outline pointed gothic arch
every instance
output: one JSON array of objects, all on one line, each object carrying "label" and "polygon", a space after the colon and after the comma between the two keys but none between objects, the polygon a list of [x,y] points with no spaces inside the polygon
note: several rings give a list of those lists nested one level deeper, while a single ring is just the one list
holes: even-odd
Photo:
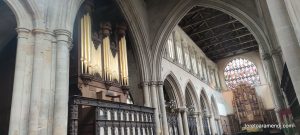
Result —
[{"label": "pointed gothic arch", "polygon": [[269,51],[275,48],[275,47],[270,44],[268,40],[259,23],[251,16],[241,9],[238,8],[222,1],[203,1],[191,0],[183,3],[179,2],[175,7],[177,7],[171,10],[171,11],[163,22],[154,40],[153,44],[156,45],[154,54],[155,54],[156,61],[154,61],[153,68],[154,72],[156,70],[158,71],[152,73],[157,73],[152,76],[158,78],[160,78],[161,71],[159,70],[161,66],[162,57],[163,55],[165,46],[168,38],[174,28],[187,13],[193,8],[197,6],[205,7],[215,9],[223,12],[235,18],[248,28],[249,30],[253,35],[257,41],[262,53],[268,53],[272,51]]},{"label": "pointed gothic arch", "polygon": [[187,106],[189,105],[193,105],[195,109],[195,112],[199,112],[200,110],[200,105],[198,101],[199,101],[199,97],[193,84],[190,80],[189,80],[186,85],[185,90],[185,96],[186,102],[185,102]]},{"label": "pointed gothic arch", "polygon": [[[165,98],[170,98],[168,99],[176,101],[176,106],[177,108],[180,107],[184,106],[184,99],[183,95],[184,95],[182,92],[180,85],[175,75],[172,72],[168,75],[167,75],[164,81],[164,89],[166,90],[165,93],[165,95],[166,93]],[[170,97],[166,97],[166,96],[168,96]]]}]

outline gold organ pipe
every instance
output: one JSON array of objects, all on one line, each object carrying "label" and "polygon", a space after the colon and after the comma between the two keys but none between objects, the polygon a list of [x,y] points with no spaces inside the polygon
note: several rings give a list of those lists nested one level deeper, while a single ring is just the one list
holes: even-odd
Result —
[{"label": "gold organ pipe", "polygon": [[85,22],[86,24],[85,19],[85,14],[83,17],[83,50],[84,54],[83,52],[84,66],[84,73],[86,73],[86,61],[87,63],[86,58],[86,47],[85,49],[86,42],[85,37],[86,39],[86,35]]},{"label": "gold organ pipe", "polygon": [[119,55],[120,59],[119,57],[120,61],[120,76],[119,74],[120,78],[120,82],[122,86],[124,84],[123,79],[123,63],[122,65],[123,59],[123,54],[122,47],[122,43],[123,42],[119,41]]},{"label": "gold organ pipe", "polygon": [[84,73],[84,57],[83,59],[84,55],[83,45],[84,43],[83,39],[84,41],[83,37],[84,33],[83,35],[83,18],[81,18],[80,23],[80,34],[81,32],[80,37],[80,43],[81,41],[80,46],[81,54],[79,55],[81,55],[80,59],[81,63],[81,73]]},{"label": "gold organ pipe", "polygon": [[120,59],[121,63],[120,61],[121,71],[120,71],[121,73],[121,81],[122,85],[128,85],[128,71],[127,56],[126,45],[126,41],[125,36],[122,36],[119,42],[120,44]]},{"label": "gold organ pipe", "polygon": [[87,48],[88,50],[87,46],[88,42],[87,41],[87,17],[85,14],[84,19],[84,32],[85,30],[84,37],[84,52],[85,56],[84,54],[85,64],[85,73],[88,73],[88,63],[87,54],[88,56]]},{"label": "gold organ pipe", "polygon": [[88,57],[87,55],[88,63],[88,73],[92,73],[91,70],[91,46],[90,37],[91,37],[90,34],[91,36],[90,31],[90,27],[91,23],[90,20],[90,16],[88,12],[87,14],[87,45],[88,51],[87,49],[88,53]]},{"label": "gold organ pipe", "polygon": [[109,62],[109,55],[108,53],[109,49],[108,51],[109,47],[109,36],[106,36],[103,40],[103,48],[104,56],[103,54],[104,58],[104,68],[105,80],[109,80],[109,64],[108,66]]},{"label": "gold organ pipe", "polygon": [[125,52],[124,50],[125,54],[124,52],[125,58],[125,66],[126,80],[126,85],[130,85],[129,84],[128,80],[129,82],[128,77],[128,62],[127,55],[126,44],[126,40],[124,36],[124,48]]}]

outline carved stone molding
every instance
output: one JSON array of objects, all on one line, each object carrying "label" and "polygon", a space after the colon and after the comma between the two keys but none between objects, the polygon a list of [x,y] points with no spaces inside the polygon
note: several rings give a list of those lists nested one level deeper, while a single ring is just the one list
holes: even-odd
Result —
[{"label": "carved stone molding", "polygon": [[188,110],[188,108],[184,107],[178,107],[177,110],[179,112],[187,112]]},{"label": "carved stone molding", "polygon": [[263,60],[267,60],[271,59],[271,55],[269,53],[265,53],[262,55],[263,59]]},{"label": "carved stone molding", "polygon": [[140,87],[138,88],[143,88],[145,86],[149,86],[149,82],[145,81],[141,82],[138,86]]},{"label": "carved stone molding", "polygon": [[162,81],[157,81],[157,85],[159,86],[163,86],[164,84],[164,82]]},{"label": "carved stone molding", "polygon": [[32,32],[28,29],[24,28],[16,28],[16,30],[18,34],[18,38],[28,38],[29,37],[29,33]]},{"label": "carved stone molding", "polygon": [[157,85],[157,81],[152,81],[148,84],[152,86],[154,85]]},{"label": "carved stone molding", "polygon": [[71,32],[67,30],[63,29],[57,29],[53,31],[55,32],[54,33],[56,37],[56,41],[59,42],[59,41],[66,42],[67,42],[68,48],[70,50],[71,50],[73,46],[72,43]]},{"label": "carved stone molding", "polygon": [[281,53],[281,49],[279,48],[275,49],[274,48],[271,52],[272,57],[274,55],[280,55]]}]

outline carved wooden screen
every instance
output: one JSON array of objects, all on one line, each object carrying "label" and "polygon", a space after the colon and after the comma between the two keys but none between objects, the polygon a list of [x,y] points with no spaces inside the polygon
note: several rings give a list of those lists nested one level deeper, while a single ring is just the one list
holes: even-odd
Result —
[{"label": "carved wooden screen", "polygon": [[240,124],[261,123],[264,121],[263,116],[263,109],[262,104],[259,98],[256,94],[255,89],[248,84],[241,84],[237,86],[232,90],[233,92],[233,103],[235,114],[240,123]]}]

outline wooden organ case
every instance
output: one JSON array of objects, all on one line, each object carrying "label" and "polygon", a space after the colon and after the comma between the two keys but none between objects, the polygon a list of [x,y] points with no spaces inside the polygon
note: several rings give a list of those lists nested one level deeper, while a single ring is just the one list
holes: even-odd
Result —
[{"label": "wooden organ case", "polygon": [[261,100],[257,95],[255,91],[255,88],[247,84],[241,84],[232,89],[233,93],[233,104],[235,115],[240,124],[260,124],[264,123],[263,112],[263,108]]},{"label": "wooden organ case", "polygon": [[126,35],[126,25],[123,21],[119,21],[106,19],[105,21],[97,18],[93,11],[94,7],[94,2],[91,0],[86,0],[81,11],[77,17],[77,24],[78,28],[75,31],[74,47],[71,52],[70,85],[70,95],[80,95],[85,97],[126,103],[129,95],[128,64],[127,58]]}]

